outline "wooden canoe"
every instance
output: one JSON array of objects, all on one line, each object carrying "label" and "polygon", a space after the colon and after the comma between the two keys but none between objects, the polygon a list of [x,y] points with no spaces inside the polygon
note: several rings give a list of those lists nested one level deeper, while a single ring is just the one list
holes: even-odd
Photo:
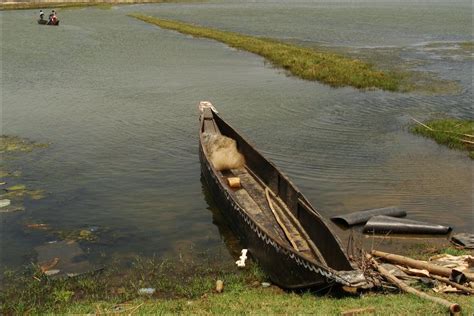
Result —
[{"label": "wooden canoe", "polygon": [[37,20],[38,24],[43,25],[58,26],[59,24],[59,19],[54,23],[48,23],[48,20],[43,19],[39,19]]},{"label": "wooden canoe", "polygon": [[[289,289],[312,288],[323,288],[339,285],[355,287],[369,287],[361,271],[353,267],[339,241],[319,214],[297,188],[269,161],[264,157],[234,129],[221,118],[209,102],[200,102],[200,143],[199,150],[202,175],[213,197],[229,225],[240,241],[243,248],[247,248],[250,254],[259,264],[272,281],[281,287]],[[205,145],[209,134],[219,134],[236,140],[237,149],[245,158],[245,166],[235,169],[217,171],[210,159]],[[236,177],[240,179],[240,188],[231,188],[227,179]]]}]

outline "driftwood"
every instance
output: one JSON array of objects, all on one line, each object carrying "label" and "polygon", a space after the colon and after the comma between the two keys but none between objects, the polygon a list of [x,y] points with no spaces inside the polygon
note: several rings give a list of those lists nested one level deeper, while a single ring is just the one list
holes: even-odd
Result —
[{"label": "driftwood", "polygon": [[452,281],[446,278],[435,275],[430,275],[430,277],[434,279],[452,286],[462,291],[467,293],[474,294],[474,289],[467,287]]},{"label": "driftwood", "polygon": [[[379,257],[387,261],[398,264],[407,266],[418,269],[423,269],[427,270],[432,274],[434,274],[446,277],[451,277],[453,269],[448,268],[444,267],[424,261],[412,259],[407,257],[388,253],[379,251],[373,250],[372,255]],[[469,281],[474,281],[474,277],[473,273],[463,273]]]},{"label": "driftwood", "polygon": [[[465,286],[452,281],[447,278],[432,274],[428,274],[430,275],[426,277],[428,277],[444,283],[452,286],[466,293],[470,294],[474,294],[474,289]],[[407,274],[414,275],[419,275],[419,273],[410,270],[410,269],[400,266],[397,267]]]},{"label": "driftwood", "polygon": [[474,144],[474,141],[467,140],[458,138],[455,138],[458,140],[465,143],[470,144]]},{"label": "driftwood", "polygon": [[461,310],[460,304],[450,302],[444,299],[432,296],[425,293],[419,291],[409,286],[405,283],[394,276],[388,271],[384,268],[379,265],[369,254],[368,257],[373,265],[385,278],[405,292],[413,294],[417,296],[434,302],[442,305],[448,308],[451,314],[458,314]]}]

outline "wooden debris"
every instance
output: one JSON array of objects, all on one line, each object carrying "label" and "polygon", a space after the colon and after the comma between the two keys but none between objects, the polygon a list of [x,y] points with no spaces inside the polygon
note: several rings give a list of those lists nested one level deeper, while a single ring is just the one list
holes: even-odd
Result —
[{"label": "wooden debris", "polygon": [[344,286],[342,287],[343,291],[344,291],[348,293],[355,294],[357,294],[357,289],[356,287]]},{"label": "wooden debris", "polygon": [[[434,274],[450,278],[452,274],[452,269],[444,267],[424,261],[412,259],[404,256],[392,254],[384,252],[373,250],[372,255],[379,257],[387,261],[398,264],[418,269],[422,269],[429,270],[430,274]],[[474,280],[474,276],[473,273],[464,273],[464,274],[468,280]]]},{"label": "wooden debris", "polygon": [[405,273],[416,276],[421,277],[427,277],[427,278],[431,277],[431,275],[428,270],[424,269],[415,269],[411,268],[405,269],[402,267],[400,267]]},{"label": "wooden debris", "polygon": [[474,289],[470,288],[460,284],[454,282],[449,280],[449,279],[435,275],[431,275],[430,277],[434,279],[447,284],[457,289],[466,293],[474,294]]},{"label": "wooden debris", "polygon": [[468,269],[473,266],[474,256],[469,255],[465,255],[455,256],[447,254],[442,254],[433,256],[428,259],[429,261],[441,266],[448,268],[455,269],[461,271]]},{"label": "wooden debris", "polygon": [[447,307],[451,314],[455,315],[461,312],[461,308],[459,304],[450,302],[444,299],[428,295],[428,294],[419,291],[409,286],[402,281],[398,279],[385,269],[378,264],[369,254],[367,258],[370,258],[373,265],[385,278],[405,292],[413,294],[418,296],[418,297],[426,299],[437,303]]},{"label": "wooden debris", "polygon": [[375,308],[371,307],[366,307],[368,308],[363,308],[353,309],[341,312],[341,316],[352,316],[364,314],[365,315],[370,314],[374,314],[375,316]]},{"label": "wooden debris", "polygon": [[[432,274],[428,274],[428,276],[424,275],[424,273],[423,272],[423,276],[434,279],[440,282],[442,282],[451,286],[459,290],[460,291],[470,294],[474,294],[474,289],[457,283],[452,281],[447,278]],[[408,274],[417,275],[418,275],[418,271],[427,271],[425,270],[409,269],[404,267],[398,266],[401,270]]]},{"label": "wooden debris", "polygon": [[216,283],[216,292],[218,293],[222,293],[224,289],[224,284],[222,280],[217,280]]},{"label": "wooden debris", "polygon": [[41,271],[44,273],[49,270],[56,266],[58,263],[60,259],[57,257],[56,257],[51,260],[47,262],[41,264],[40,267]]},{"label": "wooden debris", "polygon": [[44,230],[49,229],[49,225],[48,224],[40,223],[35,223],[33,224],[27,224],[26,226],[27,228],[38,229],[42,229]]},{"label": "wooden debris", "polygon": [[240,178],[238,177],[230,177],[226,180],[228,180],[228,183],[231,188],[240,188],[241,186]]}]

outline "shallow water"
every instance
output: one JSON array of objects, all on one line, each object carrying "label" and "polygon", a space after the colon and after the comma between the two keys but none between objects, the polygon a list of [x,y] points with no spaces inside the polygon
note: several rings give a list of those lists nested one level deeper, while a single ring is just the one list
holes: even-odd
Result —
[{"label": "shallow water", "polygon": [[[200,178],[197,131],[197,102],[210,99],[223,116],[285,172],[324,216],[370,208],[396,205],[408,210],[409,218],[451,225],[458,231],[472,230],[472,163],[463,152],[449,150],[431,141],[408,133],[411,115],[421,120],[446,115],[472,119],[472,54],[460,52],[455,59],[443,50],[433,50],[431,43],[445,43],[443,47],[456,49],[456,42],[471,40],[471,2],[442,2],[423,4],[356,2],[331,4],[320,2],[232,2],[202,4],[133,5],[104,10],[90,8],[60,11],[60,27],[38,26],[35,20],[36,10],[1,12],[2,36],[2,132],[52,144],[49,148],[18,155],[3,155],[2,168],[22,171],[21,178],[7,180],[48,191],[47,198],[37,201],[25,201],[26,212],[1,214],[1,266],[11,266],[27,263],[35,258],[34,247],[57,237],[48,232],[27,230],[26,223],[47,223],[56,229],[84,229],[96,227],[110,237],[87,245],[90,255],[102,258],[178,254],[192,249],[229,256],[224,241],[235,246],[234,237],[227,231],[209,198],[205,196]],[[369,91],[363,92],[350,88],[336,89],[290,77],[266,64],[262,58],[209,40],[196,39],[149,25],[125,16],[132,11],[251,34],[349,48],[393,47],[403,61],[421,60],[419,69],[432,72],[443,79],[456,80],[461,87],[459,94],[446,96]],[[344,238],[346,234],[335,226],[336,231]]]}]

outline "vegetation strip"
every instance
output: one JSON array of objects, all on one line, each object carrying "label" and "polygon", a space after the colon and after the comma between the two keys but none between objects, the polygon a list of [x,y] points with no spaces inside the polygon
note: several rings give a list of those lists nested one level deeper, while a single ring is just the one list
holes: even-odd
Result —
[{"label": "vegetation strip", "polygon": [[[235,271],[235,267],[219,268],[222,263],[212,262],[197,264],[141,258],[136,258],[127,271],[118,268],[117,263],[100,273],[88,274],[72,278],[52,278],[44,275],[39,268],[30,265],[27,270],[13,271],[6,271],[3,276],[3,287],[0,291],[0,313],[7,315],[40,314],[101,314],[112,313],[122,314],[135,312],[139,314],[196,314],[200,315],[219,314],[302,314],[339,315],[344,312],[358,308],[375,309],[377,314],[384,313],[396,315],[445,315],[446,311],[443,307],[421,299],[416,296],[408,294],[367,293],[361,296],[350,296],[340,297],[329,294],[324,296],[309,292],[299,294],[286,292],[274,286],[263,287],[261,282],[266,278],[254,264],[246,270]],[[449,300],[455,300],[461,304],[467,316],[473,313],[472,297],[453,294],[440,294],[439,296]],[[221,294],[216,293],[216,279],[223,280],[224,288]],[[155,292],[144,297],[139,291],[143,288],[154,288]]]},{"label": "vegetation strip", "polygon": [[450,148],[468,151],[470,159],[474,159],[474,120],[464,120],[449,118],[447,119],[437,119],[428,121],[423,123],[415,119],[416,124],[410,128],[410,132],[417,134],[433,139],[438,143],[448,146]]},{"label": "vegetation strip", "polygon": [[94,1],[72,2],[66,2],[62,1],[54,2],[20,2],[8,3],[0,4],[0,11],[5,10],[23,10],[34,9],[57,8],[72,8],[93,7],[97,7],[102,9],[106,9],[110,8],[114,5],[124,5],[141,4],[164,3],[178,3],[182,2],[189,3],[198,2],[201,0],[118,0],[110,1],[92,0]]},{"label": "vegetation strip", "polygon": [[311,48],[302,47],[282,42],[272,39],[262,38],[226,31],[222,31],[181,22],[156,18],[139,14],[132,14],[130,16],[166,29],[174,30],[184,34],[216,40],[232,47],[257,54],[272,62],[275,66],[283,68],[293,75],[307,80],[318,81],[334,87],[350,86],[361,89],[379,88],[385,90],[395,91],[400,90],[401,77],[393,73],[375,70],[372,65],[356,59],[352,59],[333,53],[317,51]]}]

